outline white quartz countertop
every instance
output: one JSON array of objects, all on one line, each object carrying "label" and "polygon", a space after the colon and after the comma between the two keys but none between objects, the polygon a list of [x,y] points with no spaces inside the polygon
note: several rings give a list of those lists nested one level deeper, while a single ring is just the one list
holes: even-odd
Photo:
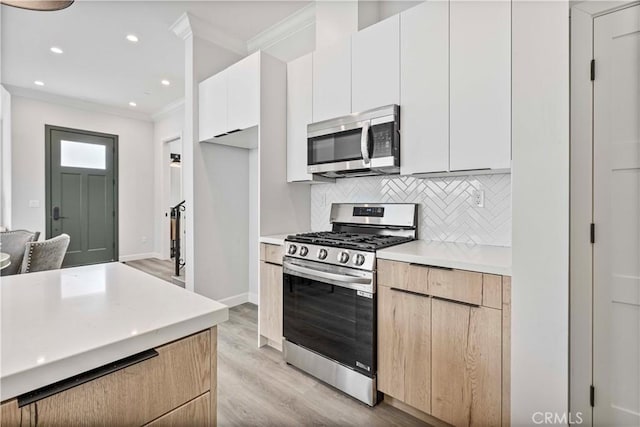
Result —
[{"label": "white quartz countertop", "polygon": [[377,258],[418,264],[473,271],[492,274],[511,276],[511,247],[505,247],[482,245],[471,245],[459,243],[425,241],[416,240],[411,242],[376,251]]},{"label": "white quartz countertop", "polygon": [[293,232],[281,234],[269,235],[261,236],[259,240],[261,242],[259,243],[264,243],[278,245],[284,245],[284,241],[287,236],[300,233],[303,233],[299,231],[297,232]]},{"label": "white quartz countertop", "polygon": [[2,277],[0,285],[1,317],[0,402],[5,400],[152,348],[209,328],[228,319],[227,306],[186,290],[120,263],[110,263]]}]

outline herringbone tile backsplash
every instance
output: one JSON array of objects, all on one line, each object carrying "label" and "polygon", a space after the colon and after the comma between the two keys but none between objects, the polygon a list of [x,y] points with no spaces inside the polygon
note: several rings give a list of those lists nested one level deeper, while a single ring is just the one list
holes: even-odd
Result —
[{"label": "herringbone tile backsplash", "polygon": [[[333,184],[311,185],[311,228],[315,231],[330,229],[329,217],[331,203],[346,202],[397,202],[419,203],[419,218],[418,233],[420,239],[442,241],[503,246],[511,246],[511,174],[489,175],[463,176],[424,179],[411,177],[387,177],[383,176],[339,179]],[[472,196],[474,190],[485,190],[484,208],[475,207]]]}]

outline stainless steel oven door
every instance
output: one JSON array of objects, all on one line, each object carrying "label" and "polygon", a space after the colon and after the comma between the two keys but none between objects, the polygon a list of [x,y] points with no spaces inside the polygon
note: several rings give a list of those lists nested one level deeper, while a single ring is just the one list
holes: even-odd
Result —
[{"label": "stainless steel oven door", "polygon": [[376,309],[375,274],[371,272],[342,267],[324,265],[316,262],[293,259],[286,257],[283,264],[283,334],[286,340],[320,354],[369,377],[374,377],[376,370]]}]

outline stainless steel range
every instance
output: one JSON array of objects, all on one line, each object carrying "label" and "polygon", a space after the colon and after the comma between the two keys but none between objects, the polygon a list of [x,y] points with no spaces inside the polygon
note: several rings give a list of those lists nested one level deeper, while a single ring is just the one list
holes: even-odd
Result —
[{"label": "stainless steel range", "polygon": [[288,236],[285,241],[285,255],[283,265],[283,317],[284,355],[286,361],[371,406],[377,404],[376,379],[376,250],[413,240],[417,233],[417,204],[333,204],[331,211],[332,231]]}]

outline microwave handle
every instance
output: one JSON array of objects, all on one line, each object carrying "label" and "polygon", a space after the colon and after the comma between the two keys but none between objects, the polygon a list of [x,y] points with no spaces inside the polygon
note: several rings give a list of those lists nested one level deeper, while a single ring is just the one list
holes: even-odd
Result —
[{"label": "microwave handle", "polygon": [[362,127],[361,142],[361,153],[363,160],[365,164],[370,164],[369,141],[369,137],[370,121],[368,120],[364,122]]}]

